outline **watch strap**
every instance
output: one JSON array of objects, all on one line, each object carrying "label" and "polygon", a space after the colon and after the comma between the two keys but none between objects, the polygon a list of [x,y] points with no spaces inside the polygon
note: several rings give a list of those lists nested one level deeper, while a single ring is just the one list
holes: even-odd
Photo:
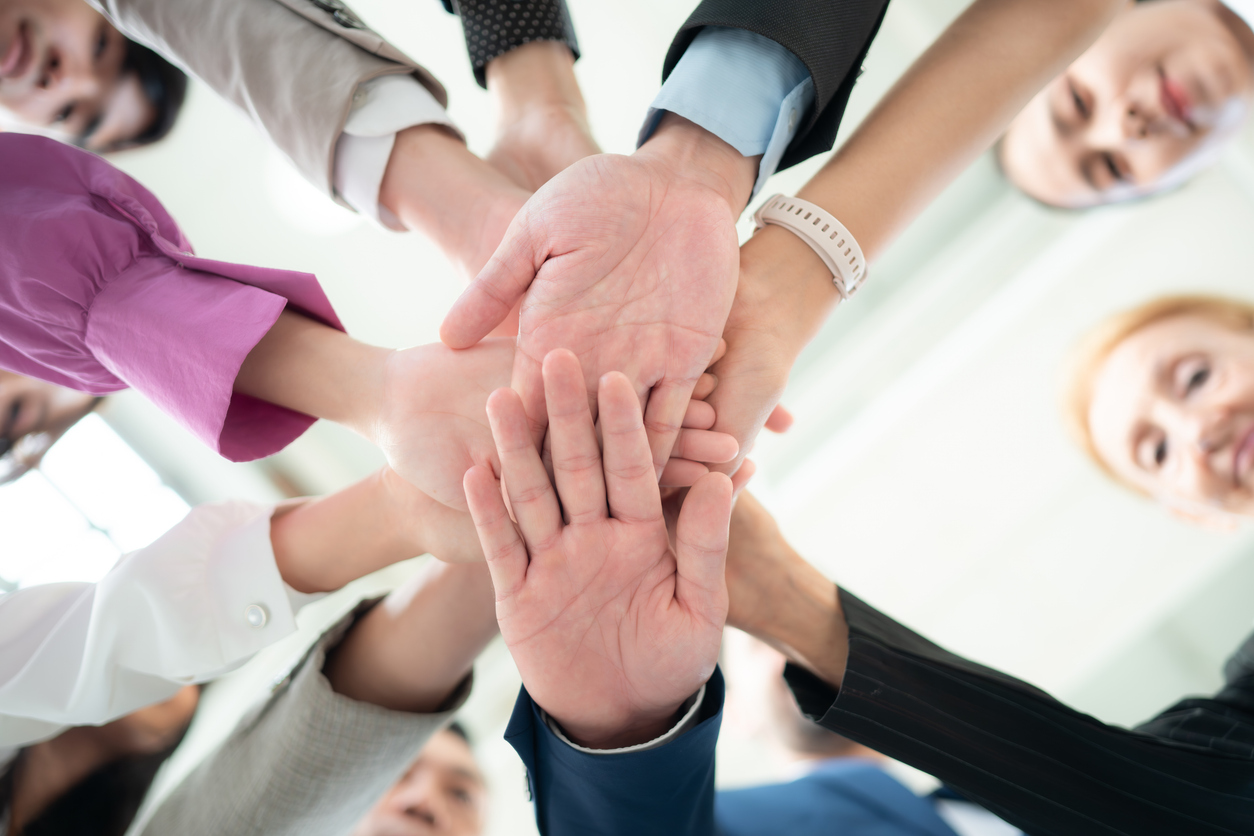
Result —
[{"label": "watch strap", "polygon": [[768,223],[785,227],[797,235],[816,252],[833,275],[833,281],[842,298],[848,298],[861,286],[867,275],[866,261],[860,246],[850,231],[832,215],[813,203],[794,197],[776,194],[765,201],[754,214],[755,225],[760,229]]}]

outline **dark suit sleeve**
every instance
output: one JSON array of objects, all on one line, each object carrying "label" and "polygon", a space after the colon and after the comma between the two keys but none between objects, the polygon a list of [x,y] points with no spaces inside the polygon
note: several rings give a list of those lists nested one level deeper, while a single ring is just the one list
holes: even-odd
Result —
[{"label": "dark suit sleeve", "polygon": [[460,16],[473,71],[480,86],[486,88],[486,66],[492,60],[530,41],[557,41],[566,45],[577,60],[580,54],[572,18],[564,0],[442,0],[445,9]]},{"label": "dark suit sleeve", "polygon": [[521,691],[505,735],[524,762],[539,829],[542,836],[644,836],[709,835],[714,833],[714,758],[724,698],[724,682],[718,669],[708,683],[698,725],[660,747],[644,751],[609,755],[592,755],[573,748],[554,735],[524,687]]},{"label": "dark suit sleeve", "polygon": [[789,665],[784,674],[803,711],[823,726],[935,776],[1033,836],[1144,836],[1149,833],[1210,836],[1254,834],[1254,666],[1229,666],[1229,684],[1213,698],[1184,701],[1133,732],[1108,725],[1072,709],[1030,685],[947,652],[843,591],[839,595],[850,629],[848,666],[839,693],[804,669]]},{"label": "dark suit sleeve", "polygon": [[889,0],[703,0],[676,35],[665,60],[663,78],[669,76],[700,29],[706,26],[722,26],[750,31],[776,42],[797,56],[809,70],[815,89],[815,103],[781,160],[779,171],[832,148],[850,95],[871,44],[879,28]]}]

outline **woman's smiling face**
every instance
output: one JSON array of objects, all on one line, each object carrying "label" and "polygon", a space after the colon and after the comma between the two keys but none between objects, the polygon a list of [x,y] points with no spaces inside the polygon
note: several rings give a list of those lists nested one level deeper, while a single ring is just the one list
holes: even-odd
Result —
[{"label": "woman's smiling face", "polygon": [[1243,123],[1254,97],[1254,71],[1248,27],[1217,2],[1202,0],[1156,0],[1135,5],[1115,20],[1099,40],[1035,98],[1012,123],[1001,145],[1001,163],[1012,181],[1029,194],[1049,204],[1075,208],[1140,196],[1180,179]]},{"label": "woman's smiling face", "polygon": [[1156,322],[1131,334],[1109,353],[1094,377],[1088,420],[1094,446],[1102,459],[1121,479],[1194,517],[1237,515],[1254,517],[1254,331],[1236,328],[1200,314],[1184,314]]},{"label": "woman's smiling face", "polygon": [[0,105],[24,123],[56,129],[92,148],[102,148],[142,133],[156,115],[134,73],[123,71],[128,42],[106,19],[83,0],[0,0]]}]

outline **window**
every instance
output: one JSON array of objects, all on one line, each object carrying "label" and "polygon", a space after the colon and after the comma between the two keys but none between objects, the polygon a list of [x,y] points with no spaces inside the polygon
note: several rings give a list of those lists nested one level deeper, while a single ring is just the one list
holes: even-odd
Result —
[{"label": "window", "polygon": [[190,508],[98,415],[91,414],[70,429],[47,453],[40,468],[29,472],[14,483],[0,487],[0,591],[5,592],[36,584],[69,581],[97,582],[114,564],[121,555],[149,544],[183,518]]}]

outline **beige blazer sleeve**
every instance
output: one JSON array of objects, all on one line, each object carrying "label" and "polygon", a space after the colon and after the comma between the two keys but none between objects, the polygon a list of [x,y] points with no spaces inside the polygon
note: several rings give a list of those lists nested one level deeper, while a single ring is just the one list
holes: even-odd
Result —
[{"label": "beige blazer sleeve", "polygon": [[[327,633],[291,673],[275,682],[271,695],[248,712],[224,741],[172,787],[161,788],[161,775],[128,832],[130,836],[345,836],[402,774],[431,736],[451,719],[453,711],[420,715],[388,710],[334,693],[322,672],[326,655],[368,603]],[[469,676],[451,702],[458,708],[471,691]],[[200,715],[214,707],[203,702],[195,723],[213,723],[215,718]]]},{"label": "beige blazer sleeve", "polygon": [[126,36],[149,47],[174,62],[240,108],[309,180],[333,198],[333,169],[336,144],[351,110],[354,93],[360,83],[389,74],[411,74],[443,104],[447,103],[446,91],[430,73],[364,25],[338,0],[160,0],[91,0]]}]

